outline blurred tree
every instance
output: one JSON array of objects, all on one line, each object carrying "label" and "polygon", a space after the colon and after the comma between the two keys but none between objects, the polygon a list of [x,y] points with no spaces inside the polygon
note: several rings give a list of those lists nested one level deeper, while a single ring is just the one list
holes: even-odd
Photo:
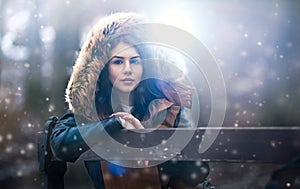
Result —
[{"label": "blurred tree", "polygon": [[53,19],[53,24],[55,28],[56,32],[56,37],[54,43],[54,55],[53,62],[54,72],[51,90],[52,102],[55,108],[55,112],[60,116],[64,112],[66,107],[64,101],[65,103],[65,90],[69,74],[68,70],[70,70],[72,65],[73,65],[75,53],[79,46],[79,31],[80,17],[81,15],[79,7],[80,1],[72,1],[72,4],[66,4],[66,2],[57,0],[54,4],[55,12]]},{"label": "blurred tree", "polygon": [[39,35],[40,26],[39,19],[36,15],[38,15],[39,11],[39,5],[36,0],[35,6],[30,14],[31,18],[23,39],[27,42],[27,46],[28,46],[32,53],[28,60],[30,66],[26,75],[24,86],[25,94],[24,108],[28,110],[30,114],[34,118],[40,114],[43,107],[45,92],[43,88],[41,71],[42,59],[42,45]]},{"label": "blurred tree", "polygon": [[[6,0],[2,0],[1,2],[0,0],[0,42],[2,41],[3,31],[3,14],[4,10],[3,12],[4,8],[3,8],[4,6],[3,5]],[[2,68],[3,54],[1,48],[0,50],[0,85],[1,83]]]}]

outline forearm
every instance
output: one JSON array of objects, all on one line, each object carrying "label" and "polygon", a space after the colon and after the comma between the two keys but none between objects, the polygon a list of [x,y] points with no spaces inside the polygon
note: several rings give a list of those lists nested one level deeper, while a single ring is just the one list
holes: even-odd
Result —
[{"label": "forearm", "polygon": [[[113,134],[119,131],[123,128],[122,127],[118,118],[114,117],[97,122],[87,124],[83,126],[77,126],[74,117],[70,114],[66,114],[62,119],[57,122],[56,126],[53,130],[51,135],[50,140],[51,147],[55,157],[64,161],[74,162],[83,153],[88,150],[92,146],[100,142],[99,137],[102,132],[108,132],[109,134]],[[84,141],[88,139],[89,145]]]}]

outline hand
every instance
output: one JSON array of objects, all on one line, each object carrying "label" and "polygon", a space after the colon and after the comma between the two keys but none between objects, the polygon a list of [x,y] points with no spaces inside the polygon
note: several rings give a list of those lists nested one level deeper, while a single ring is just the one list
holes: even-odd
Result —
[{"label": "hand", "polygon": [[112,116],[119,116],[121,121],[122,126],[126,129],[144,129],[144,128],[140,121],[131,114],[130,113],[122,112],[118,112],[111,115]]}]

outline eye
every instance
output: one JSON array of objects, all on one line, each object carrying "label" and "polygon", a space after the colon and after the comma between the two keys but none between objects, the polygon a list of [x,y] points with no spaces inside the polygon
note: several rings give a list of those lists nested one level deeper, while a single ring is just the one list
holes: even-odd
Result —
[{"label": "eye", "polygon": [[141,60],[139,58],[135,58],[130,60],[130,64],[137,64],[141,63]]},{"label": "eye", "polygon": [[117,64],[118,65],[123,63],[123,61],[118,59],[112,61],[113,64]]}]

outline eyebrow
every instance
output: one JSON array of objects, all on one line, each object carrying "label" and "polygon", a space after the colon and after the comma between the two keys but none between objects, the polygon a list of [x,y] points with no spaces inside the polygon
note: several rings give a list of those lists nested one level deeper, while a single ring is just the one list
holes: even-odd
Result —
[{"label": "eyebrow", "polygon": [[[120,59],[124,59],[124,57],[120,56],[113,56],[111,59],[115,58]],[[131,57],[130,59],[140,58],[140,56],[133,56],[135,57]]]}]

